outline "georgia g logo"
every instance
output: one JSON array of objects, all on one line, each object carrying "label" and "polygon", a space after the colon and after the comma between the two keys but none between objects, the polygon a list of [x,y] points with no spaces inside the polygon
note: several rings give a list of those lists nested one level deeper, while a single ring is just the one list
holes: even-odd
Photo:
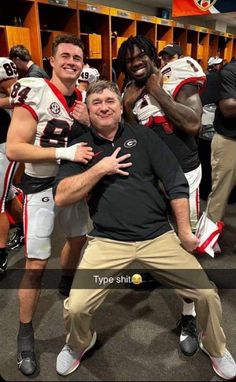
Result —
[{"label": "georgia g logo", "polygon": [[58,104],[55,102],[54,102],[50,104],[49,109],[51,113],[51,114],[56,115],[58,115],[59,114],[61,110],[59,104]]},{"label": "georgia g logo", "polygon": [[137,141],[134,139],[130,139],[124,142],[124,147],[129,148],[131,148],[137,145]]},{"label": "georgia g logo", "polygon": [[202,11],[206,11],[215,4],[217,0],[193,0],[196,6],[202,10]]}]

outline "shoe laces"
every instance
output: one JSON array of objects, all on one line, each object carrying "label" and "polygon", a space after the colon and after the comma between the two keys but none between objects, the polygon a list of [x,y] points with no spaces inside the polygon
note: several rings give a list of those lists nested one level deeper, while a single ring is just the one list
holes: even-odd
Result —
[{"label": "shoe laces", "polygon": [[189,336],[195,337],[196,335],[196,319],[194,316],[190,315],[182,315],[181,321],[182,329],[182,334],[187,335],[191,335]]},{"label": "shoe laces", "polygon": [[69,353],[73,352],[73,351],[68,344],[65,344],[62,350],[64,352],[71,352]]},{"label": "shoe laces", "polygon": [[68,354],[69,353],[73,358],[77,358],[78,357],[78,353],[72,350],[70,346],[67,344],[66,343],[62,350],[64,352]]},{"label": "shoe laces", "polygon": [[69,365],[72,362],[76,361],[79,357],[78,353],[72,350],[68,344],[66,344],[63,348],[61,354],[60,360],[61,364],[67,367],[69,362]]}]

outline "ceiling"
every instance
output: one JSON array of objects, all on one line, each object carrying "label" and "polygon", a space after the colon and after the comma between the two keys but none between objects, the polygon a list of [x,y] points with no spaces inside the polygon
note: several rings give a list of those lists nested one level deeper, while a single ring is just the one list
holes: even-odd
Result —
[{"label": "ceiling", "polygon": [[[214,20],[225,23],[229,26],[232,27],[236,28],[236,12],[229,12],[231,13],[227,13],[215,14],[203,16],[206,19],[204,20],[208,20],[210,21]],[[202,16],[194,16],[196,20],[200,20],[200,19]]]},{"label": "ceiling", "polygon": [[[219,14],[215,14],[203,16],[192,16],[196,21],[196,25],[198,25],[198,21],[200,20],[202,21],[204,16],[204,19],[208,22],[217,21],[225,23],[229,26],[236,29],[236,12],[230,12],[232,13]],[[158,8],[165,8],[172,9],[172,0],[129,0],[129,2],[131,2],[144,5],[149,7]]]}]

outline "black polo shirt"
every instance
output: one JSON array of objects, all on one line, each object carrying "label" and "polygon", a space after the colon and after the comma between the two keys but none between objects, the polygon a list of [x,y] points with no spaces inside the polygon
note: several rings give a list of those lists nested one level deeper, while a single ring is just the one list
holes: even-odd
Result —
[{"label": "black polo shirt", "polygon": [[117,174],[104,176],[92,189],[88,198],[90,213],[94,226],[91,235],[123,241],[141,241],[154,238],[166,232],[171,229],[167,217],[167,205],[162,191],[157,185],[160,180],[163,184],[168,199],[188,198],[188,183],[175,157],[164,142],[151,130],[138,125],[131,125],[122,121],[113,142],[98,136],[94,128],[70,144],[74,144],[83,141],[93,148],[95,155],[88,165],[72,162],[62,162],[55,180],[54,193],[60,180],[66,177],[79,174],[91,167],[103,158],[112,154],[116,148],[121,147],[120,156],[130,153],[132,157],[127,160],[132,162],[132,166],[127,169],[129,176],[122,176]]},{"label": "black polo shirt", "polygon": [[[220,94],[219,98],[220,100],[232,98],[236,98],[236,63],[227,64],[221,71],[220,74],[221,81],[220,86]],[[236,139],[236,118],[225,118],[218,105],[216,110],[214,123],[214,127],[217,132],[223,136]]]},{"label": "black polo shirt", "polygon": [[206,85],[201,94],[200,95],[201,100],[203,106],[207,104],[216,103],[219,101],[220,93],[220,81],[221,83],[220,76],[220,72],[208,72],[206,75]]}]

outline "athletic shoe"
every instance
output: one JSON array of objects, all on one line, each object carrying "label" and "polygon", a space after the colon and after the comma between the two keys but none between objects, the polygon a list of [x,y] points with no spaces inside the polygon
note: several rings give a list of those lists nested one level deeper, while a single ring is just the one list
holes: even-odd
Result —
[{"label": "athletic shoe", "polygon": [[93,334],[92,339],[90,343],[87,348],[86,348],[81,352],[79,353],[72,350],[68,344],[65,345],[59,354],[57,358],[56,369],[58,374],[64,376],[68,375],[75,371],[79,366],[82,358],[86,352],[92,348],[96,342],[97,336],[96,332],[94,330]]},{"label": "athletic shoe", "polygon": [[0,252],[0,274],[1,274],[5,273],[7,269],[8,260],[7,256],[8,258],[8,255],[6,251],[4,252]]},{"label": "athletic shoe", "polygon": [[34,351],[34,335],[33,331],[27,336],[23,337],[17,336],[17,357],[18,367],[21,372],[25,375],[29,375],[33,374],[36,370],[37,367],[35,354]]},{"label": "athletic shoe", "polygon": [[193,356],[191,355],[195,354],[198,349],[198,341],[196,323],[196,317],[195,317],[191,315],[182,315],[180,321],[181,325],[180,344],[180,348],[184,355],[189,356]]},{"label": "athletic shoe", "polygon": [[24,238],[22,230],[19,228],[17,228],[10,238],[7,246],[9,250],[13,250],[18,248],[24,244]]},{"label": "athletic shoe", "polygon": [[232,356],[228,350],[226,349],[224,356],[220,357],[215,357],[210,355],[206,349],[204,347],[201,341],[200,340],[199,345],[203,352],[207,354],[210,357],[212,364],[213,369],[217,375],[226,380],[233,380],[236,376],[236,364]]},{"label": "athletic shoe", "polygon": [[68,276],[62,275],[58,286],[58,290],[61,295],[68,297],[70,292],[73,280],[73,276]]},{"label": "athletic shoe", "polygon": [[18,367],[21,372],[25,375],[32,375],[36,370],[37,365],[36,362],[35,353],[31,351],[23,351],[17,354]]}]

